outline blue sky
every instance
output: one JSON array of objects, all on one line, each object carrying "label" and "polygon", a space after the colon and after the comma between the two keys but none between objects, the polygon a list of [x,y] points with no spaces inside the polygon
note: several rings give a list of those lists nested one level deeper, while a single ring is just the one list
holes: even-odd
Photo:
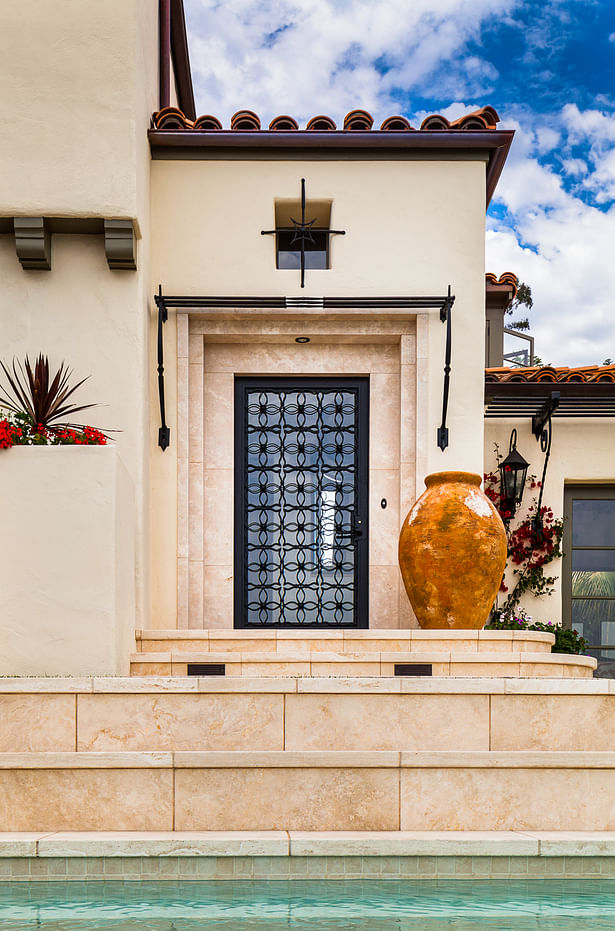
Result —
[{"label": "blue sky", "polygon": [[529,319],[541,359],[556,365],[596,364],[615,353],[615,0],[280,0],[185,0],[198,113],[215,113],[227,125],[231,114],[242,107],[257,111],[264,125],[279,113],[290,113],[303,125],[312,114],[327,113],[340,124],[346,111],[360,106],[372,112],[376,125],[392,113],[403,113],[416,126],[426,113],[440,112],[453,118],[484,105],[493,105],[501,116],[500,128],[515,128],[516,138],[487,218],[486,269],[497,274],[511,269],[532,287],[535,303]]}]

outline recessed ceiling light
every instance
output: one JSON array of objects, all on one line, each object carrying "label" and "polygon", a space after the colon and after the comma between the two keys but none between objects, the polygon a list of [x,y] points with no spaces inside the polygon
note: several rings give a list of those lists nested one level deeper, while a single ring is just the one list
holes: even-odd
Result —
[{"label": "recessed ceiling light", "polygon": [[298,343],[308,343],[310,342],[310,338],[305,336],[300,336],[295,338],[295,342]]}]

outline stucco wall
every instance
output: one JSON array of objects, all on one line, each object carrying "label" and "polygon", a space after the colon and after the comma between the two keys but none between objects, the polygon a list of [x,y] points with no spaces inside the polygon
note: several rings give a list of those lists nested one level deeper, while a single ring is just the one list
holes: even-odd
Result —
[{"label": "stucco wall", "polygon": [[[564,518],[564,489],[566,484],[595,483],[615,483],[615,426],[612,420],[554,418],[553,423],[553,440],[542,502],[551,508],[557,518]],[[530,464],[529,473],[541,478],[544,461],[544,455],[532,433],[530,420],[517,421],[493,419],[485,422],[485,470],[494,470],[496,466],[494,443],[498,444],[501,455],[507,455],[511,430],[516,427],[518,435],[517,448]],[[521,607],[537,621],[561,622],[562,602],[560,578],[562,570],[562,560],[557,560],[545,566],[545,574],[557,576],[554,595],[537,598],[529,594],[522,597]],[[535,492],[527,488],[516,519],[524,519]],[[509,571],[507,575],[509,587],[514,583],[514,576]],[[567,527],[564,527],[564,548],[566,544]]]},{"label": "stucco wall", "polygon": [[134,571],[138,582],[136,626],[149,618],[149,453],[148,338],[150,290],[149,251],[149,148],[146,131],[157,102],[157,5],[147,0],[112,0],[97,4],[75,0],[59,0],[53,4],[25,0],[0,5],[0,80],[6,92],[0,102],[3,130],[0,140],[0,217],[26,216],[71,217],[123,217],[133,219],[142,237],[137,246],[137,271],[111,271],[106,262],[102,235],[53,235],[52,240],[52,271],[23,270],[16,256],[14,236],[0,234],[0,273],[3,284],[0,299],[0,358],[48,353],[53,366],[65,359],[77,377],[92,376],[75,399],[104,404],[83,416],[104,429],[117,429],[116,443],[135,489],[138,533]]},{"label": "stucco wall", "polygon": [[0,482],[2,489],[2,557],[0,561],[0,588],[2,595],[0,675],[127,675],[129,654],[134,648],[135,579],[133,570],[135,534],[134,509],[134,489],[115,447],[102,447],[20,447],[0,451]]},{"label": "stucco wall", "polygon": [[[474,161],[266,161],[155,160],[152,164],[152,294],[161,282],[166,293],[193,295],[443,295],[450,282],[456,299],[453,315],[453,353],[449,415],[450,447],[442,454],[435,441],[441,417],[445,332],[437,311],[416,316],[416,378],[415,417],[412,427],[416,452],[415,493],[421,494],[425,474],[442,469],[482,470],[483,431],[482,398],[484,327],[484,204],[485,162],[479,157]],[[176,607],[177,496],[177,358],[176,314],[172,310],[165,328],[165,360],[167,419],[171,427],[171,446],[164,454],[156,448],[157,422],[154,415],[150,428],[152,452],[153,625],[168,627]],[[307,199],[332,199],[331,226],[346,230],[346,236],[332,237],[331,269],[306,272],[306,288],[301,292],[298,271],[275,269],[275,238],[260,235],[260,230],[274,227],[274,199],[299,197],[301,177],[306,177]],[[154,366],[150,373],[151,409],[158,401]],[[310,317],[302,314],[300,332],[309,333]],[[149,352],[154,358],[156,331],[152,324]]]},{"label": "stucco wall", "polygon": [[149,0],[105,0],[104,4],[78,0],[21,0],[0,4],[0,85],[5,89],[0,104],[3,130],[0,136],[0,163],[5,166],[0,183],[0,215],[11,215],[16,209],[20,215],[74,215],[136,217],[142,206],[148,182],[135,169],[147,149],[146,130],[154,104],[157,75],[157,5]]}]

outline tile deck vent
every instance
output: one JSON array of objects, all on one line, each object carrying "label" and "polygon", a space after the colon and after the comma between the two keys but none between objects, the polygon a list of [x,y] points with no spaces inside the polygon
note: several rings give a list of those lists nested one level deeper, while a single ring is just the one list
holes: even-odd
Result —
[{"label": "tile deck vent", "polygon": [[395,676],[432,676],[432,664],[396,664],[394,666],[394,672]]},{"label": "tile deck vent", "polygon": [[225,664],[217,664],[213,663],[203,664],[187,663],[187,676],[225,676]]}]

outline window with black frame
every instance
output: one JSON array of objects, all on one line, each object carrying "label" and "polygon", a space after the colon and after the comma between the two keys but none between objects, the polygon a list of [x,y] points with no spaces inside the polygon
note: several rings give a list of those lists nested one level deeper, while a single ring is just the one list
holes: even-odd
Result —
[{"label": "window with black frame", "polygon": [[598,659],[597,676],[615,678],[615,485],[571,485],[565,487],[563,617],[564,626],[573,628],[589,643],[589,653]]}]

